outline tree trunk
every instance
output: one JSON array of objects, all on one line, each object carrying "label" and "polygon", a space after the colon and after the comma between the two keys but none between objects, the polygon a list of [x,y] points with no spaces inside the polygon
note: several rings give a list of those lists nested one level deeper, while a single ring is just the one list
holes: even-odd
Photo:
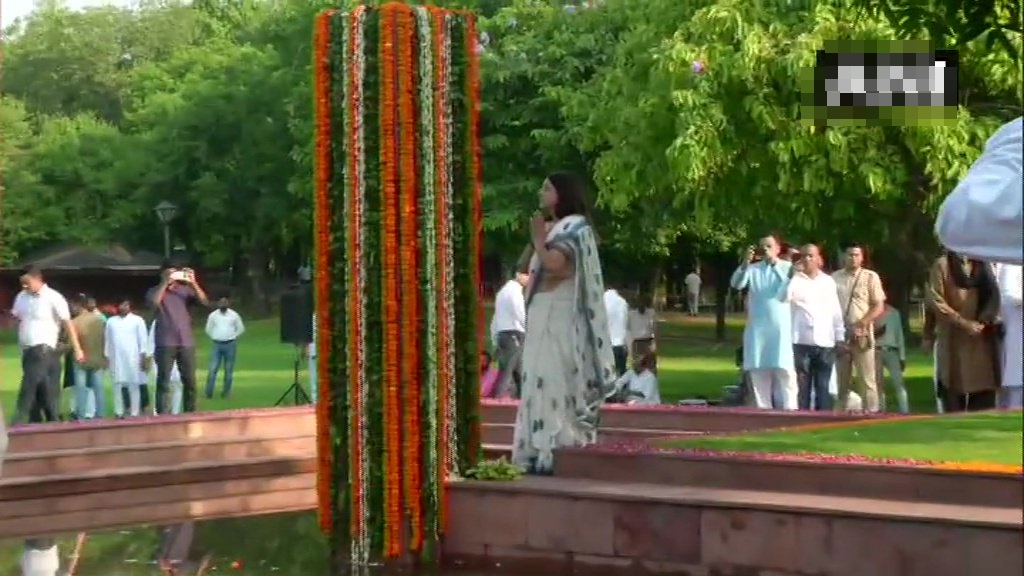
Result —
[{"label": "tree trunk", "polygon": [[663,272],[663,266],[660,259],[654,266],[650,278],[650,287],[649,292],[652,304],[655,310],[664,310],[666,307],[666,300],[664,292],[661,285],[661,280]]},{"label": "tree trunk", "polygon": [[722,344],[726,339],[726,319],[728,311],[728,297],[730,289],[729,282],[735,264],[731,254],[725,253],[719,253],[710,259],[715,290],[715,306],[716,324],[715,333],[716,341]]},{"label": "tree trunk", "polygon": [[257,314],[264,315],[269,314],[271,310],[270,302],[265,288],[267,279],[267,263],[266,252],[257,246],[249,250],[246,260],[247,270],[247,274],[249,282],[249,292],[252,298],[252,303],[253,309]]}]

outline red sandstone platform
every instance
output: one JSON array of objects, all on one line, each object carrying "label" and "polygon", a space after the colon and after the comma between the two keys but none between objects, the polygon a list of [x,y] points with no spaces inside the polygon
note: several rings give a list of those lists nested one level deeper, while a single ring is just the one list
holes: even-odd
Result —
[{"label": "red sandstone platform", "polygon": [[[999,576],[1022,573],[1022,477],[858,463],[820,463],[672,453],[650,450],[620,452],[610,444],[558,452],[555,477],[503,482],[457,482],[450,484],[450,526],[445,557],[452,561],[535,564],[548,576],[619,567],[631,576],[642,571],[697,576]],[[0,488],[0,538],[312,509],[315,505],[315,424],[313,410],[306,407],[212,413],[178,417],[17,428],[11,433],[11,452]],[[713,408],[609,408],[602,415],[602,442],[638,442],[665,435],[723,433],[859,420],[857,415],[782,413]],[[490,457],[507,453],[516,405],[490,402],[483,407]]]},{"label": "red sandstone platform", "polygon": [[448,560],[466,564],[515,564],[545,574],[580,573],[592,568],[621,568],[624,574],[734,575],[739,576],[1020,576],[1023,564],[1021,509],[926,503],[905,503],[893,500],[709,488],[692,488],[565,478],[530,478],[512,482],[461,482],[450,486],[452,517],[445,548]]},{"label": "red sandstone platform", "polygon": [[760,457],[756,455],[716,455],[712,453],[689,454],[684,451],[617,452],[599,447],[559,450],[555,463],[555,476],[623,483],[639,483],[681,487],[698,487],[859,498],[877,498],[908,503],[921,502],[948,503],[1024,510],[1024,479],[1019,475],[991,472],[968,472],[901,464],[864,461],[811,461],[795,457]]}]

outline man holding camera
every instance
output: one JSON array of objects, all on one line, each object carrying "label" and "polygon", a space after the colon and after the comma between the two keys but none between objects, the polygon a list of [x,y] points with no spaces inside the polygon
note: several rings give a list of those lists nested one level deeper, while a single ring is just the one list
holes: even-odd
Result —
[{"label": "man holding camera", "polygon": [[156,323],[154,357],[157,369],[156,396],[156,414],[170,414],[172,408],[169,379],[172,368],[176,361],[181,374],[183,393],[183,412],[193,412],[196,408],[196,363],[195,344],[189,307],[197,302],[205,306],[209,304],[206,292],[199,286],[193,269],[166,264],[162,272],[162,283],[150,290],[147,299],[156,311]]},{"label": "man holding camera", "polygon": [[794,372],[794,361],[792,315],[788,301],[790,284],[793,273],[792,263],[780,258],[780,243],[774,235],[768,235],[760,240],[759,245],[748,250],[738,269],[733,273],[730,284],[737,291],[748,290],[748,320],[744,331],[742,365],[750,381],[754,404],[759,408],[772,409],[775,396],[779,399],[783,410],[797,409],[797,389]]}]

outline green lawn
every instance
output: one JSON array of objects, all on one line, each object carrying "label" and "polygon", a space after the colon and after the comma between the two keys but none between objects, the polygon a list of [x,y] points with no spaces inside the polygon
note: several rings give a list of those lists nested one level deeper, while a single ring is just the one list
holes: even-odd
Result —
[{"label": "green lawn", "polygon": [[854,455],[882,459],[902,459],[944,462],[979,462],[1020,466],[1024,457],[1021,446],[1024,441],[1024,413],[1016,412],[987,413],[964,416],[946,416],[814,430],[769,432],[749,435],[672,441],[667,443],[671,447],[746,452],[796,454],[801,453],[836,455]]},{"label": "green lawn", "polygon": [[[659,371],[661,390],[664,401],[670,403],[689,397],[719,398],[723,386],[737,383],[738,372],[734,364],[734,352],[741,339],[743,323],[742,316],[729,317],[726,343],[715,343],[713,319],[706,316],[694,320],[678,314],[670,314],[659,324]],[[291,383],[295,348],[278,341],[278,319],[248,322],[248,331],[240,342],[232,398],[226,399],[200,400],[200,410],[208,410],[272,406]],[[934,412],[932,392],[930,357],[913,349],[909,354],[906,378],[913,409],[920,412]],[[20,377],[19,355],[12,332],[0,333],[0,398],[8,418],[12,415]],[[200,392],[205,384],[209,355],[208,343],[200,337],[197,375]],[[305,362],[300,365],[300,381],[308,387],[308,377]],[[203,331],[197,327],[197,336]]]}]

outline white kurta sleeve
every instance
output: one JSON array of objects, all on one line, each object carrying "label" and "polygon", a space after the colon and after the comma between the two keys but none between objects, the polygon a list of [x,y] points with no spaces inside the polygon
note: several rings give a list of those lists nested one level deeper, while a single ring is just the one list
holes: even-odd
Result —
[{"label": "white kurta sleeve", "polygon": [[983,152],[973,165],[966,176],[941,205],[936,222],[935,230],[940,242],[949,249],[968,257],[988,261],[1021,264],[1024,259],[1024,217],[1022,207],[1024,193],[1022,181],[1022,143],[1022,117],[1001,127],[987,142]]},{"label": "white kurta sleeve", "polygon": [[138,321],[136,322],[135,337],[138,343],[139,349],[144,355],[149,356],[153,353],[150,349],[152,345],[150,335],[147,330],[144,319],[138,318]]},{"label": "white kurta sleeve", "polygon": [[153,356],[155,353],[155,334],[156,320],[150,323],[148,333],[146,340],[146,345],[144,349],[147,356]]},{"label": "white kurta sleeve", "polygon": [[1022,268],[1018,265],[1005,265],[1000,267],[998,277],[998,283],[1003,304],[1019,308],[1022,307],[1022,296],[1024,296],[1024,285],[1022,285]]},{"label": "white kurta sleeve", "polygon": [[115,327],[115,323],[108,321],[104,328],[105,341],[104,344],[104,356],[111,366],[115,361],[115,352],[114,348],[115,338],[113,331]]}]

